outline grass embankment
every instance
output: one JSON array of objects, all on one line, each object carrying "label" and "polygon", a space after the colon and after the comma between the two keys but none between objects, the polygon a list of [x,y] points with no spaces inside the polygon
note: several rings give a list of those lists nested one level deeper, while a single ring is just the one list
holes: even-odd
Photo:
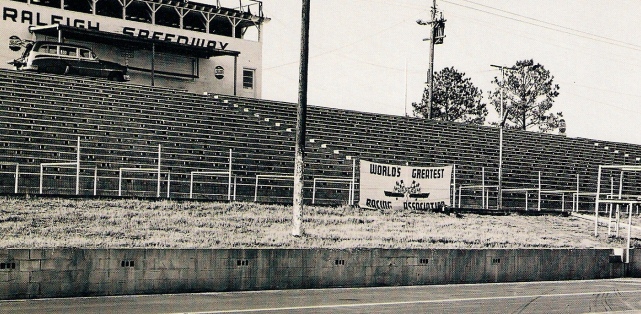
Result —
[{"label": "grass embankment", "polygon": [[291,206],[261,205],[250,203],[217,203],[123,200],[92,200],[0,198],[0,248],[46,248],[71,247],[94,248],[358,248],[585,248],[624,247],[624,239],[607,239],[603,228],[599,238],[592,236],[593,226],[591,222],[572,217],[542,216],[483,216],[467,214],[462,218],[435,213],[394,211],[373,211],[347,207],[305,207],[304,218],[305,235],[298,238],[290,236],[291,220]]}]

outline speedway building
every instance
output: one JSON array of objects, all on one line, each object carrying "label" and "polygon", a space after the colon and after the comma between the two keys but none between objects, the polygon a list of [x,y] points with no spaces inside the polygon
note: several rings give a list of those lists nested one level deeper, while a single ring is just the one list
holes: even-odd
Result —
[{"label": "speedway building", "polygon": [[[244,0],[233,2],[240,7],[231,8],[221,7],[220,0],[211,5],[179,0],[16,0],[1,2],[2,17],[0,21],[0,42],[9,43],[11,39],[38,41],[55,41],[80,44],[91,48],[99,57],[128,66],[132,83],[175,88],[197,93],[207,92],[248,97],[261,97],[262,46],[261,39],[262,24],[267,20],[262,13],[262,3],[258,1]],[[10,60],[19,57],[19,53],[5,47],[0,52],[0,60]],[[12,68],[4,62],[4,68]]]},{"label": "speedway building", "polygon": [[[33,42],[50,42],[51,56],[61,56],[63,42],[91,49],[98,58],[127,66],[130,82],[117,82],[75,74],[67,67],[60,74],[43,71],[16,71],[13,65],[3,64],[0,74],[0,193],[223,200],[292,203],[296,104],[261,100],[262,54],[262,32],[265,21],[261,1],[234,1],[238,6],[226,7],[220,0],[208,5],[176,0],[6,0],[1,2],[0,40],[10,45],[0,47],[0,59],[15,62]],[[495,209],[501,195],[504,207],[517,209],[594,210],[595,197],[639,199],[640,191],[641,146],[637,145],[511,130],[504,132],[502,160],[499,156],[499,129],[490,127],[318,107],[308,108],[306,143],[305,198],[308,203],[353,204],[362,199],[363,174],[369,172],[391,180],[384,193],[393,198],[429,199],[433,195],[419,189],[418,179],[448,179],[447,202],[450,206]],[[392,207],[386,200],[371,199],[370,205]],[[429,202],[411,202],[411,209],[424,209]],[[409,166],[408,179],[404,182],[397,178]],[[70,46],[74,53],[82,57],[83,49]],[[502,170],[499,190],[499,164]]]}]

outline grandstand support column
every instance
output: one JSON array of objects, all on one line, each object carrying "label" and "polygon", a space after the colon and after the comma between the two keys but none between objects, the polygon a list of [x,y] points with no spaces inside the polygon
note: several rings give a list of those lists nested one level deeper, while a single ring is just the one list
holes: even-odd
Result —
[{"label": "grandstand support column", "polygon": [[302,236],[302,230],[303,190],[304,159],[306,123],[307,97],[308,73],[309,51],[310,1],[312,0],[302,0],[301,27],[301,46],[299,76],[299,90],[297,111],[296,136],[295,152],[294,175],[292,234],[294,236]]},{"label": "grandstand support column", "polygon": [[155,63],[156,49],[155,43],[152,42],[151,49],[152,47],[151,66],[151,86],[155,86]]},{"label": "grandstand support column", "polygon": [[233,72],[234,78],[234,84],[233,88],[234,92],[234,96],[237,96],[237,89],[238,79],[237,81],[238,72],[237,67],[238,69],[238,57],[236,54],[234,57],[234,74]]},{"label": "grandstand support column", "polygon": [[598,213],[600,193],[601,179],[602,167],[603,166],[599,165],[598,172],[597,181],[597,185],[595,201],[595,212],[594,233],[594,237],[598,236],[598,229],[597,231],[598,225]]}]

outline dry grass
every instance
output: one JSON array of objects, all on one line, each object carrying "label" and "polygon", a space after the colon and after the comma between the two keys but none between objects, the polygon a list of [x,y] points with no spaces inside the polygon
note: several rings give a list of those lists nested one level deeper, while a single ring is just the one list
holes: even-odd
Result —
[{"label": "dry grass", "polygon": [[624,247],[623,239],[594,238],[591,233],[593,226],[591,222],[572,217],[540,216],[536,217],[514,216],[490,216],[466,215],[462,218],[435,213],[363,210],[349,207],[305,207],[304,220],[305,235],[297,238],[291,236],[291,206],[259,205],[251,203],[217,203],[123,200],[85,200],[0,198],[0,248],[45,248],[56,247],[111,248],[371,248],[599,248]]}]

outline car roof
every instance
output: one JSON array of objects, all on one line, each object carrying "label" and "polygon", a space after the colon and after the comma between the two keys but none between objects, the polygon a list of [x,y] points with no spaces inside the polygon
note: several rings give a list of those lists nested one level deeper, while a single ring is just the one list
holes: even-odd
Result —
[{"label": "car roof", "polygon": [[68,43],[62,43],[51,41],[36,41],[34,45],[34,48],[38,48],[44,45],[57,45],[71,47],[78,48],[82,48],[86,49],[91,50],[91,49],[85,46],[76,44]]}]

